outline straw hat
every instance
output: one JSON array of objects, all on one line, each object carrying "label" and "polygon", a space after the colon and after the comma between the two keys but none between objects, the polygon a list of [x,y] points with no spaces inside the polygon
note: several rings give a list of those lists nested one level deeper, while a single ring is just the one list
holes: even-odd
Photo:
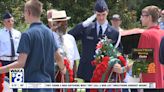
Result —
[{"label": "straw hat", "polygon": [[65,21],[70,19],[72,17],[67,17],[66,12],[67,11],[64,10],[60,11],[56,11],[52,12],[52,18],[48,19],[48,21]]}]

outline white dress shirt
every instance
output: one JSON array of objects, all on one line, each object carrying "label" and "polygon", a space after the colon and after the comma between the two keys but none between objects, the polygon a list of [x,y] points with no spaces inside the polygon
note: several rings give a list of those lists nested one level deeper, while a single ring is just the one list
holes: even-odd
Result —
[{"label": "white dress shirt", "polygon": [[[11,56],[11,44],[9,32],[6,28],[4,28],[0,30],[0,57],[5,56]],[[14,29],[11,29],[11,32],[13,39],[15,51],[15,55],[18,56],[17,50],[21,36],[21,32]]]},{"label": "white dress shirt", "polygon": [[[66,56],[70,61],[70,68],[73,69],[74,62],[75,60],[79,60],[80,58],[80,57],[77,47],[76,42],[73,36],[69,34],[66,33],[66,34],[62,36],[63,38],[64,44],[64,51],[66,52]],[[58,40],[58,41],[61,41],[59,40],[59,36],[57,35],[53,35],[58,37],[53,37]],[[61,48],[60,51],[60,52],[64,52],[63,51]],[[61,46],[60,42],[59,43],[59,47],[61,47]]]},{"label": "white dress shirt", "polygon": [[[104,34],[108,26],[108,21],[106,20],[104,24],[101,25],[102,29],[103,32],[101,33]],[[99,25],[98,21],[96,21],[97,27],[97,36],[99,33],[100,27],[100,23]]]},{"label": "white dress shirt", "polygon": [[65,34],[64,36],[63,34],[64,44],[65,49],[68,59],[69,59],[71,64],[70,63],[71,67],[72,68],[73,68],[74,62],[75,60],[79,60],[80,58],[80,57],[77,47],[76,42],[73,36],[69,34]]}]

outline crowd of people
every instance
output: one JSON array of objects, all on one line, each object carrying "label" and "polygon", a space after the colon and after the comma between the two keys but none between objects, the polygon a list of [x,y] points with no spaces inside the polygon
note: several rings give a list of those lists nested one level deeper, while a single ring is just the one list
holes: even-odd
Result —
[{"label": "crowd of people", "polygon": [[[43,4],[38,0],[30,0],[25,3],[24,12],[25,22],[30,25],[26,32],[21,33],[13,28],[14,23],[14,19],[12,15],[7,11],[3,16],[3,20],[4,28],[0,32],[0,61],[4,67],[0,67],[0,74],[5,73],[9,77],[8,73],[10,68],[24,68],[24,82],[36,82],[40,83],[47,82],[55,82],[55,64],[59,67],[60,72],[64,75],[66,72],[66,68],[64,64],[64,58],[68,59],[70,64],[70,68],[74,70],[74,75],[76,75],[76,70],[78,75],[73,77],[82,78],[85,82],[90,82],[93,72],[95,68],[91,63],[94,58],[96,45],[101,38],[106,34],[107,38],[112,40],[114,47],[123,53],[123,47],[121,41],[121,36],[123,31],[126,31],[120,27],[122,22],[121,17],[119,14],[112,15],[111,20],[110,19],[112,26],[107,19],[109,12],[108,6],[104,0],[98,0],[95,4],[94,10],[94,14],[90,17],[84,21],[78,24],[69,31],[67,32],[68,21],[72,17],[68,17],[65,10],[61,10],[51,9],[47,11],[47,18],[48,24],[46,25],[40,20],[40,16],[42,12]],[[155,81],[157,88],[164,88],[164,79],[163,81],[164,73],[164,66],[161,64],[164,64],[164,10],[161,10],[156,6],[151,5],[144,8],[142,10],[140,19],[143,26],[147,26],[146,27],[140,37],[138,48],[150,48],[154,49],[154,61],[156,66],[156,70]],[[113,66],[114,72],[118,73],[129,72],[129,69],[133,67],[131,64],[127,64],[124,72],[121,64],[116,64]],[[54,92],[54,89],[23,89],[22,92]],[[82,52],[80,55],[76,43],[80,39],[82,43]],[[76,61],[79,60],[79,64],[77,69]],[[15,89],[14,92],[18,92]],[[86,90],[88,92],[90,91]],[[128,91],[124,90],[126,92]]]}]

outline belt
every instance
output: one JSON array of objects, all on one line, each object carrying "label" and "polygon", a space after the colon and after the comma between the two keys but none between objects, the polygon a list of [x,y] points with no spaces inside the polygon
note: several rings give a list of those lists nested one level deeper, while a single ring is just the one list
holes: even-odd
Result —
[{"label": "belt", "polygon": [[18,57],[12,57],[0,56],[0,60],[5,61],[14,61],[18,59]]}]

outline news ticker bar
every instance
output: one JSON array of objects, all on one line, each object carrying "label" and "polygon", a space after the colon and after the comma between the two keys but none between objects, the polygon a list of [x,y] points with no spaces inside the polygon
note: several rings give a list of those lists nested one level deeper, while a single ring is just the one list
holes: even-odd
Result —
[{"label": "news ticker bar", "polygon": [[11,83],[10,86],[10,88],[27,88],[31,89],[36,88],[94,88],[92,89],[98,88],[102,89],[107,88],[144,88],[142,89],[147,88],[156,88],[156,87],[155,83]]}]

